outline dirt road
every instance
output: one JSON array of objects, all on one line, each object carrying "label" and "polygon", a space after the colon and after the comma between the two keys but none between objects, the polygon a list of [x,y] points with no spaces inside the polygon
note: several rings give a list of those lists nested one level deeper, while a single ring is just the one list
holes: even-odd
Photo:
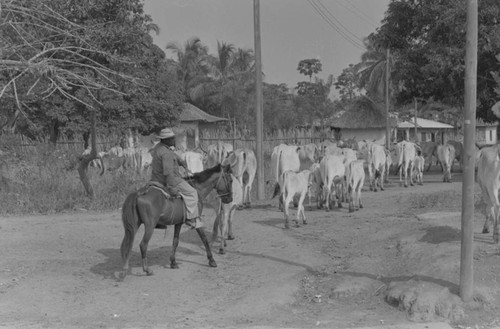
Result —
[{"label": "dirt road", "polygon": [[[365,208],[351,215],[344,209],[306,211],[310,224],[288,230],[283,230],[283,214],[277,211],[276,200],[262,202],[251,209],[238,211],[235,221],[235,240],[229,241],[225,255],[214,254],[218,268],[209,268],[205,252],[196,232],[183,228],[177,256],[180,268],[176,271],[167,267],[173,230],[156,230],[150,243],[148,253],[154,276],[146,276],[142,274],[138,244],[142,236],[142,228],[136,237],[131,261],[132,273],[122,282],[116,280],[122,265],[119,250],[123,232],[119,211],[101,214],[84,212],[67,214],[0,218],[0,326],[19,328],[153,328],[248,327],[266,325],[281,327],[355,327],[402,323],[419,320],[387,302],[384,297],[392,282],[412,280],[436,285],[456,294],[458,285],[457,256],[459,249],[460,197],[461,183],[440,183],[441,175],[427,175],[427,185],[404,189],[394,182],[383,192],[364,192]],[[498,247],[491,243],[491,236],[477,233],[476,238],[476,266],[478,287],[487,289],[480,308],[463,307],[464,317],[455,319],[455,324],[477,324],[485,328],[495,325],[500,300],[496,283],[500,272]],[[204,221],[210,234],[214,213],[207,208]],[[475,232],[479,232],[483,219],[479,214]]]}]

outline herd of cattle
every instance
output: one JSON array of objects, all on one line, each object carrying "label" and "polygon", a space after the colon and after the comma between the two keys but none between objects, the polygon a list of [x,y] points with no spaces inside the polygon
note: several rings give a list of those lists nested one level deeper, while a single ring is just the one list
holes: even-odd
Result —
[{"label": "herd of cattle", "polygon": [[[348,203],[350,213],[363,207],[361,193],[367,174],[369,188],[373,191],[384,190],[384,183],[390,171],[398,172],[400,184],[405,186],[423,183],[424,171],[428,171],[433,163],[440,165],[443,171],[443,182],[451,182],[451,172],[455,160],[462,169],[463,146],[460,142],[451,140],[442,145],[431,142],[416,143],[404,141],[394,144],[390,151],[381,145],[371,141],[340,141],[334,142],[326,140],[318,144],[296,145],[280,144],[274,148],[271,157],[272,180],[266,182],[274,184],[274,197],[279,195],[280,209],[284,212],[285,228],[290,228],[289,207],[292,201],[297,208],[295,223],[298,227],[300,219],[304,225],[307,221],[304,211],[303,201],[308,194],[311,205],[311,196],[315,197],[318,209],[325,207],[328,212],[335,204],[342,208],[342,202]],[[251,149],[244,148],[234,150],[231,144],[220,142],[208,146],[203,152],[193,151],[175,151],[186,161],[189,171],[195,173],[219,164],[233,164],[233,202],[227,205],[219,204],[215,206],[217,218],[214,224],[214,240],[219,230],[222,238],[221,253],[225,244],[225,237],[232,239],[232,219],[235,209],[244,206],[249,207],[251,203],[251,191],[257,168],[256,156]],[[489,219],[494,220],[494,240],[498,242],[500,206],[498,195],[500,187],[500,165],[499,146],[476,148],[477,182],[481,188],[483,199],[487,206],[486,219],[483,232],[489,232]],[[130,150],[115,147],[106,152],[101,152],[94,165],[102,169],[133,168],[140,170],[147,169],[151,162],[151,155],[149,149],[141,148]]]}]

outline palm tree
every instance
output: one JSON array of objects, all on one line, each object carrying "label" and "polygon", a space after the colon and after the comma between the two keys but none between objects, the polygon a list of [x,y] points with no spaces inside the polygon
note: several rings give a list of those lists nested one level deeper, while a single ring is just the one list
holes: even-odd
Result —
[{"label": "palm tree", "polygon": [[360,63],[355,66],[359,79],[360,87],[365,89],[369,97],[373,97],[380,100],[384,99],[386,87],[386,78],[387,72],[386,68],[387,62],[386,49],[377,44],[378,43],[369,37],[364,40],[365,47],[367,48],[366,52],[362,54]]},{"label": "palm tree", "polygon": [[166,49],[172,51],[176,56],[176,60],[168,62],[175,67],[179,81],[181,82],[184,88],[185,94],[188,101],[193,101],[193,89],[207,78],[211,66],[209,63],[208,47],[202,43],[198,37],[193,37],[185,42],[183,46],[181,46],[177,43],[173,42],[169,42],[166,47]]}]

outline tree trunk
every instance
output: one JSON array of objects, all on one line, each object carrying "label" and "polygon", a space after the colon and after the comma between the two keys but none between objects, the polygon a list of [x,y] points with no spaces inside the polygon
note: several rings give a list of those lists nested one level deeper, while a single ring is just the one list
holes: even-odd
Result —
[{"label": "tree trunk", "polygon": [[52,120],[50,128],[50,137],[49,141],[52,147],[55,149],[58,137],[59,137],[59,122],[56,120]]},{"label": "tree trunk", "polygon": [[84,149],[87,149],[89,145],[89,141],[90,133],[89,131],[85,131],[82,135],[84,143]]},{"label": "tree trunk", "polygon": [[[91,126],[90,130],[91,150],[90,154],[81,157],[78,168],[79,176],[85,189],[87,195],[92,199],[94,198],[94,192],[90,180],[88,176],[88,171],[89,165],[91,161],[97,158],[96,143],[96,134],[95,109],[91,109]],[[103,167],[103,171],[101,174],[105,171]]]}]

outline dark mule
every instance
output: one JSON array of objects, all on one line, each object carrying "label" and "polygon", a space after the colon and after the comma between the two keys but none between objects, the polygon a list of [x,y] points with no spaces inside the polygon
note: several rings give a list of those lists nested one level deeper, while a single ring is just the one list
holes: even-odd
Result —
[{"label": "dark mule", "polygon": [[[142,223],[145,227],[143,239],[140,244],[143,271],[149,275],[153,274],[148,265],[146,253],[148,244],[155,228],[164,228],[168,225],[175,225],[173,243],[173,249],[170,258],[170,268],[178,268],[175,258],[175,254],[179,241],[180,230],[184,221],[185,211],[183,199],[177,198],[166,198],[161,191],[156,188],[150,188],[147,192],[139,195],[137,191],[129,194],[122,207],[122,217],[125,233],[121,246],[121,254],[124,262],[122,278],[126,276],[129,270],[129,260],[135,234]],[[223,166],[219,165],[212,167],[185,179],[199,192],[199,212],[201,216],[203,201],[214,188],[224,204],[232,202],[232,182],[230,165]],[[197,231],[206,249],[209,266],[213,267],[217,266],[211,252],[210,247],[203,228],[198,228]]]}]

